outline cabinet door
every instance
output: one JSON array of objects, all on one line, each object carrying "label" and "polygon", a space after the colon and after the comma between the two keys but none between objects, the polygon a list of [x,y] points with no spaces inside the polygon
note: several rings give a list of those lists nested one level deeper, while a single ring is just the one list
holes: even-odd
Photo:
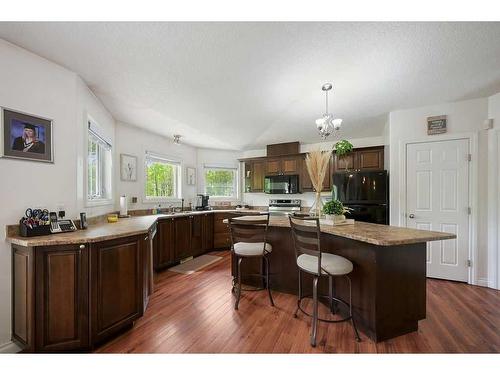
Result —
[{"label": "cabinet door", "polygon": [[329,161],[325,177],[323,181],[323,186],[322,191],[330,191],[332,188],[332,184],[333,164],[333,160],[332,156],[329,160]]},{"label": "cabinet door", "polygon": [[193,255],[191,248],[191,221],[190,217],[178,217],[174,219],[175,251],[175,260],[181,260],[188,257]]},{"label": "cabinet door", "polygon": [[334,164],[333,168],[335,172],[340,172],[346,170],[357,170],[358,168],[358,151],[354,151],[340,158],[336,155],[334,155]]},{"label": "cabinet door", "polygon": [[247,192],[252,192],[252,182],[253,170],[253,166],[252,162],[245,162],[244,165],[244,178],[245,184],[244,191]]},{"label": "cabinet door", "polygon": [[150,295],[153,293],[153,258],[154,240],[153,236],[156,229],[153,227],[144,238],[142,242],[143,266],[143,312],[145,311],[148,304]]},{"label": "cabinet door", "polygon": [[203,215],[193,215],[189,217],[191,220],[191,256],[197,256],[203,253],[204,249],[203,248],[203,227],[202,229]]},{"label": "cabinet door", "polygon": [[145,235],[122,238],[114,240],[99,242],[92,245],[90,256],[91,268],[91,312],[92,344],[98,343],[133,323],[133,321],[142,315],[143,293],[143,269],[142,242]]},{"label": "cabinet door", "polygon": [[263,191],[264,181],[264,166],[265,166],[263,161],[254,161],[252,167],[252,173],[253,171],[252,180],[252,192],[261,192]]},{"label": "cabinet door", "polygon": [[282,173],[281,166],[281,160],[279,159],[275,159],[273,160],[267,160],[266,163],[266,175],[277,175]]},{"label": "cabinet door", "polygon": [[213,247],[217,249],[229,248],[231,243],[230,239],[230,235],[228,225],[223,222],[223,220],[230,217],[230,213],[214,213],[213,215],[214,224],[213,222],[214,228],[214,236],[213,243],[214,243]]},{"label": "cabinet door", "polygon": [[311,180],[308,172],[305,160],[303,157],[301,161],[300,159],[300,173],[299,180],[300,188],[301,186],[300,192],[308,192],[313,191],[312,181]]},{"label": "cabinet door", "polygon": [[35,351],[39,352],[46,351],[56,351],[79,350],[90,347],[89,337],[88,294],[89,254],[88,249],[85,245],[63,245],[37,248],[35,257],[36,297],[36,336]]},{"label": "cabinet door", "polygon": [[169,265],[174,262],[175,258],[174,249],[175,240],[174,233],[174,218],[168,218],[158,222],[157,227],[156,246],[154,254],[154,265],[155,269],[160,269],[165,267]]},{"label": "cabinet door", "polygon": [[300,167],[300,161],[301,159],[297,157],[292,157],[294,158],[283,158],[281,162],[281,171],[285,174],[298,174]]},{"label": "cabinet door", "polygon": [[209,251],[213,249],[214,245],[214,227],[213,214],[204,214],[202,218],[202,229],[203,247],[203,251]]},{"label": "cabinet door", "polygon": [[384,170],[384,149],[369,149],[367,150],[362,150],[358,151],[358,170]]}]

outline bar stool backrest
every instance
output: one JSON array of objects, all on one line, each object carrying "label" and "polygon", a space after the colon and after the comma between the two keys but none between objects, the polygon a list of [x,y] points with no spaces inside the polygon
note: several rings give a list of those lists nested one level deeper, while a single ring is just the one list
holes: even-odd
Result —
[{"label": "bar stool backrest", "polygon": [[232,246],[233,249],[235,243],[240,242],[252,243],[259,242],[264,242],[264,251],[267,238],[267,234],[269,222],[269,213],[265,214],[253,215],[248,216],[245,220],[240,217],[229,218],[228,222],[229,224]]},{"label": "bar stool backrest", "polygon": [[321,275],[321,253],[320,239],[321,233],[320,229],[319,218],[315,217],[295,217],[290,214],[289,219],[292,235],[295,250],[296,260],[300,255],[305,254],[317,257],[318,261],[318,274]]}]

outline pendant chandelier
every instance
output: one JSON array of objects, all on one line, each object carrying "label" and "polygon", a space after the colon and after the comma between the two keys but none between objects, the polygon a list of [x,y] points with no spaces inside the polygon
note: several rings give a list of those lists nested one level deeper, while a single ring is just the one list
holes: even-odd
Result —
[{"label": "pendant chandelier", "polygon": [[342,119],[335,119],[333,115],[329,113],[328,108],[328,93],[332,88],[332,83],[326,83],[322,86],[322,90],[325,92],[326,100],[326,110],[322,117],[316,120],[316,125],[319,133],[322,139],[325,139],[333,133],[338,134],[340,130],[342,122]]}]

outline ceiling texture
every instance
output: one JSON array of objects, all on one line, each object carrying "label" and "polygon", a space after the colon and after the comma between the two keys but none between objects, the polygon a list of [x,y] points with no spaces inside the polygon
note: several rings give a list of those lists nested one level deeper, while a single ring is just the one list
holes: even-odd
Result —
[{"label": "ceiling texture", "polygon": [[201,147],[241,150],[261,148],[266,144],[300,140],[303,144],[321,141],[315,127],[315,119],[323,115],[325,102],[321,87],[324,82],[334,83],[330,97],[330,112],[343,119],[342,137],[358,138],[381,135],[389,112],[393,110],[486,96],[500,91],[500,23],[360,23],[356,22],[208,23],[144,23],[140,22],[96,23],[53,23],[1,22],[0,37],[78,73],[117,120],[143,128],[168,137],[181,133],[183,143]]}]

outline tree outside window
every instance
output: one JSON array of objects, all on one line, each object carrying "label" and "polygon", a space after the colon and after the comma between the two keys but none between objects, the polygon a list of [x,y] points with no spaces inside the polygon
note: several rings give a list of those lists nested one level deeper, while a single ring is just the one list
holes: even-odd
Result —
[{"label": "tree outside window", "polygon": [[205,168],[205,194],[210,196],[219,197],[236,197],[237,189],[237,169],[231,169]]}]

